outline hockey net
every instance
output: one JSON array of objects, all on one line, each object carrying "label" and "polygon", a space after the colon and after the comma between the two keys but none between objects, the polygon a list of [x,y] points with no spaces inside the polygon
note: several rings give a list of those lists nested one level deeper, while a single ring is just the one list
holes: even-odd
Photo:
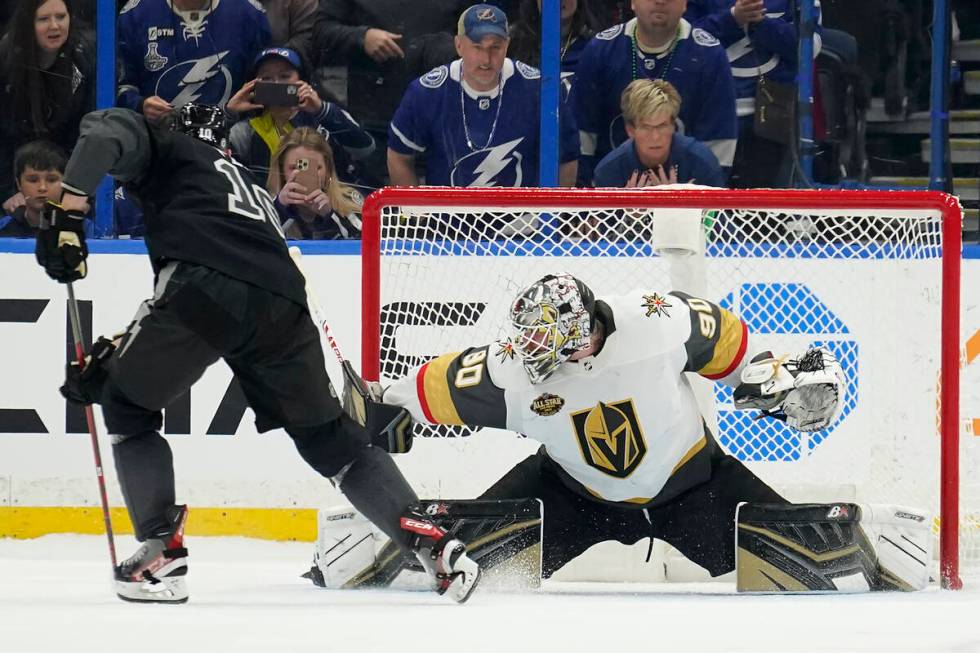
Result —
[{"label": "hockey net", "polygon": [[[393,380],[438,354],[505,339],[509,305],[518,291],[547,272],[568,271],[585,281],[599,297],[640,289],[653,291],[684,290],[722,304],[742,318],[756,338],[773,351],[795,353],[817,345],[828,347],[841,361],[848,379],[843,416],[822,433],[800,434],[773,420],[754,420],[751,413],[733,410],[730,389],[705,382],[700,400],[719,443],[791,500],[882,502],[923,508],[934,512],[939,572],[945,586],[958,586],[960,562],[973,574],[980,566],[980,489],[975,484],[980,465],[977,438],[959,438],[959,316],[960,208],[954,198],[938,193],[843,191],[608,190],[387,188],[369,197],[364,210],[362,371],[367,379]],[[466,468],[450,462],[470,430],[417,425],[417,437],[430,438],[417,456],[439,457],[437,490],[457,491],[446,476],[479,476],[477,469],[504,455],[499,445]],[[484,488],[465,488],[470,497]]]}]

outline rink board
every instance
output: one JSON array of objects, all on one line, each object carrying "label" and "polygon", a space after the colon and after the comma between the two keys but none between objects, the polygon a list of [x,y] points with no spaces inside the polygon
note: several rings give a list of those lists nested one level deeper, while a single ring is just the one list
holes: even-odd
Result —
[{"label": "rink board", "polygon": [[[14,247],[8,243],[0,252],[0,484],[0,536],[32,537],[45,532],[89,532],[99,524],[98,501],[88,436],[77,412],[71,413],[58,393],[67,351],[68,335],[64,289],[43,275],[23,240]],[[228,403],[225,396],[232,374],[223,364],[214,365],[190,393],[190,399],[167,414],[165,430],[174,451],[179,500],[198,507],[189,527],[191,532],[305,540],[315,536],[315,509],[340,500],[330,484],[304,465],[285,433],[256,434],[250,411]],[[538,445],[502,432],[488,432],[471,439],[425,439],[398,462],[422,495],[463,498],[477,494]],[[139,243],[101,243],[94,247],[88,278],[76,284],[76,292],[94,334],[108,334],[123,328],[132,318],[140,302],[152,294],[150,265]],[[310,247],[304,261],[343,350],[357,366],[360,361],[360,258],[348,242],[341,247]],[[963,260],[962,342],[970,364],[964,369],[962,411],[964,429],[980,416],[980,336],[980,259]],[[861,457],[861,410],[856,407],[833,435],[806,456],[826,456],[828,471],[838,466],[835,460]],[[835,340],[859,339],[860,305],[829,306],[850,331],[832,336]],[[122,506],[102,419],[98,418],[111,505]],[[799,471],[789,462],[751,461],[768,478],[792,478]],[[862,261],[822,261],[820,265],[857,267],[841,270],[860,279]],[[909,426],[933,438],[931,416],[918,416]],[[932,381],[918,379],[915,392],[931,392]],[[901,379],[882,380],[901,391]],[[432,472],[445,464],[446,473]]]}]

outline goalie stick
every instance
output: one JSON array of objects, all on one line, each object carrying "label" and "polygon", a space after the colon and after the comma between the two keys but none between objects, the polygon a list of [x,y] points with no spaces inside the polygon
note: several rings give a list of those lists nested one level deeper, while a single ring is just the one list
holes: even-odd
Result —
[{"label": "goalie stick", "polygon": [[341,367],[344,380],[341,402],[344,408],[351,418],[367,428],[372,435],[373,443],[391,453],[404,453],[410,450],[412,443],[412,419],[406,409],[381,403],[371,392],[370,388],[354,370],[352,364],[344,357],[312,288],[309,278],[302,263],[302,252],[297,246],[290,246],[289,254],[305,280],[308,305],[312,319],[323,333]]}]

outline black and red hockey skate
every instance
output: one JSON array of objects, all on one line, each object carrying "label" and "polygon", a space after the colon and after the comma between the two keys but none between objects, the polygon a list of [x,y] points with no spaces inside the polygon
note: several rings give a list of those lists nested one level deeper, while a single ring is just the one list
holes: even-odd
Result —
[{"label": "black and red hockey skate", "polygon": [[135,554],[117,566],[115,572],[116,594],[124,601],[162,603],[185,603],[189,596],[186,584],[187,562],[188,551],[183,545],[184,528],[188,513],[187,506],[175,506],[169,531],[147,539]]}]

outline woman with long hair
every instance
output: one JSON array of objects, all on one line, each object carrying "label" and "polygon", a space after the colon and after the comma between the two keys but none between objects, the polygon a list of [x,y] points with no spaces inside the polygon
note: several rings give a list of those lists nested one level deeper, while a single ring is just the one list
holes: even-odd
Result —
[{"label": "woman with long hair", "polygon": [[73,0],[19,0],[0,44],[0,200],[8,212],[16,209],[24,200],[15,192],[12,168],[13,154],[20,145],[33,140],[48,140],[70,152],[78,136],[78,128],[82,116],[94,108],[95,52],[93,42],[74,18]]},{"label": "woman with long hair", "polygon": [[[593,34],[589,26],[586,0],[560,0],[560,48],[561,70],[563,74],[574,74],[579,55]],[[511,28],[511,39],[508,49],[508,57],[538,67],[540,66],[541,33],[541,0],[521,0],[519,8],[519,16]]]},{"label": "woman with long hair", "polygon": [[286,236],[295,239],[355,239],[360,237],[361,224],[360,212],[363,199],[357,191],[338,180],[332,150],[322,135],[313,128],[302,127],[294,130],[284,137],[272,157],[267,185],[269,191],[276,196],[275,202]]}]

